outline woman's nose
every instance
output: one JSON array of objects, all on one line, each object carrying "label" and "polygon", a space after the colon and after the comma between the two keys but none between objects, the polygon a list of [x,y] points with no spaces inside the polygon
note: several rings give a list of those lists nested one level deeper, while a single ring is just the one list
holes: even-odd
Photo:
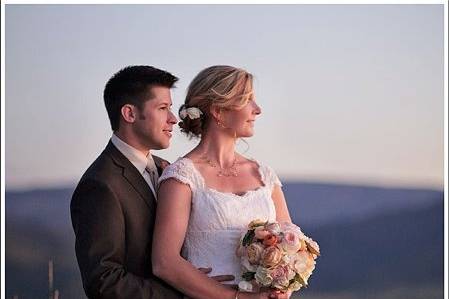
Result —
[{"label": "woman's nose", "polygon": [[258,105],[254,102],[255,107],[253,108],[255,108],[254,113],[257,115],[261,114],[262,111],[261,110],[260,106]]}]

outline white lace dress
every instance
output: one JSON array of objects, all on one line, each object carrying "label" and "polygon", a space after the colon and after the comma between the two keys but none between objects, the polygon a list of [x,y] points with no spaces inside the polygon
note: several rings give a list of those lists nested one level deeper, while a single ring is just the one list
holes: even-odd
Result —
[{"label": "white lace dress", "polygon": [[274,204],[271,196],[274,185],[283,186],[271,168],[259,164],[259,174],[264,185],[255,190],[251,190],[242,195],[220,192],[206,186],[204,179],[191,160],[187,158],[179,158],[176,162],[166,167],[158,182],[171,178],[173,178],[189,186],[192,192],[191,212],[182,253],[184,257],[196,267],[212,267],[211,275],[231,274],[237,278],[231,284],[237,284],[241,279],[240,259],[235,255],[241,232],[246,229],[249,222],[256,219],[276,221],[276,214]]}]

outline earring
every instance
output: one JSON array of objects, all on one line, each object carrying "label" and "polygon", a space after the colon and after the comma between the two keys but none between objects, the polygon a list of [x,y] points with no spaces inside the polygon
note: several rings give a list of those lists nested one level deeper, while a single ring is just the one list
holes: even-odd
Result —
[{"label": "earring", "polygon": [[216,121],[218,126],[219,126],[225,129],[226,128],[218,118]]}]

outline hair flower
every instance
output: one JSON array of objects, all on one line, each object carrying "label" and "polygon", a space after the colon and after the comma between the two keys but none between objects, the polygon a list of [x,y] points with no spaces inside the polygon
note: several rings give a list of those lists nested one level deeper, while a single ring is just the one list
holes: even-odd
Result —
[{"label": "hair flower", "polygon": [[186,108],[184,107],[180,112],[179,114],[181,118],[181,119],[185,119],[187,116],[191,119],[193,120],[194,119],[200,118],[202,114],[203,114],[201,110],[195,107]]}]

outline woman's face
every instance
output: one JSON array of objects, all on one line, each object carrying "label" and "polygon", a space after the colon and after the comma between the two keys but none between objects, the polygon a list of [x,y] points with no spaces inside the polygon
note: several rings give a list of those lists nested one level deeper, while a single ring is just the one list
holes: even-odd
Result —
[{"label": "woman's face", "polygon": [[224,116],[223,121],[223,125],[231,131],[234,136],[238,138],[243,137],[249,137],[253,136],[254,132],[254,123],[256,118],[261,112],[261,108],[257,104],[254,97],[251,97],[248,101],[246,105],[242,108],[238,110],[227,110],[223,111]]}]

